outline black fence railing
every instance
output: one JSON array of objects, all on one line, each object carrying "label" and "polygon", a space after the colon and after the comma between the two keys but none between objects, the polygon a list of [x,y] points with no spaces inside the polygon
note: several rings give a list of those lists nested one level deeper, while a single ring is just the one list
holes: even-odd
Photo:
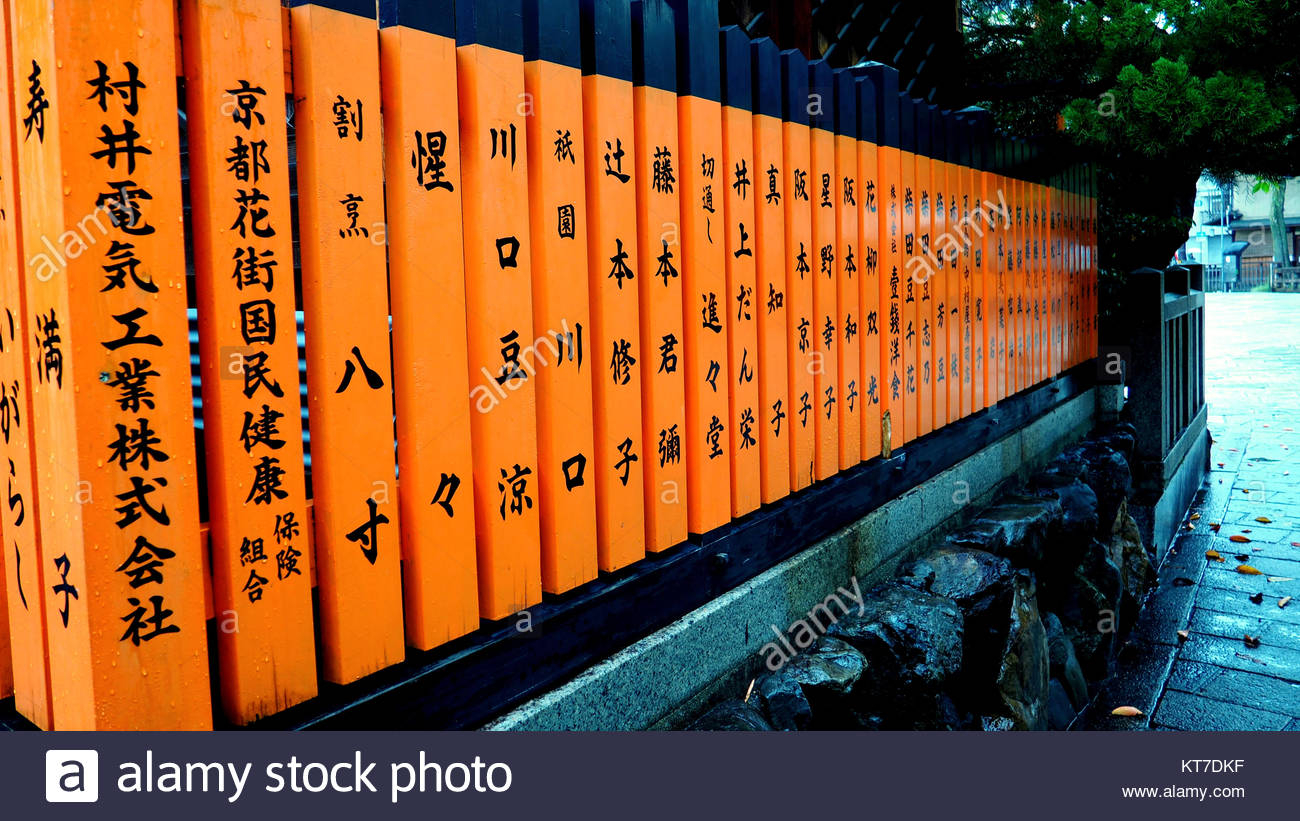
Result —
[{"label": "black fence railing", "polygon": [[1243,262],[1235,274],[1230,269],[1226,274],[1222,265],[1204,265],[1204,292],[1245,293],[1270,286],[1274,263],[1269,262]]},{"label": "black fence railing", "polygon": [[1204,291],[1240,293],[1264,290],[1275,292],[1300,292],[1300,266],[1284,266],[1272,261],[1248,261],[1241,263],[1239,272],[1234,276],[1230,270],[1226,275],[1222,265],[1204,265]]},{"label": "black fence railing", "polygon": [[1133,353],[1127,375],[1129,416],[1137,428],[1136,447],[1138,462],[1135,481],[1150,490],[1163,491],[1205,428],[1206,409],[1204,381],[1205,289],[1203,266],[1192,265],[1161,270],[1142,268],[1129,274],[1127,300],[1129,340]]}]

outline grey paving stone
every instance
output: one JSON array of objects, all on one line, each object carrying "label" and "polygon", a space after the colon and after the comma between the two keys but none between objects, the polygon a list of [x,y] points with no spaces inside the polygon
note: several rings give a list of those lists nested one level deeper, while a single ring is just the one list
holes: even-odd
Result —
[{"label": "grey paving stone", "polygon": [[[1102,684],[1100,692],[1079,724],[1081,729],[1102,730],[1124,730],[1145,729],[1155,709],[1178,648],[1168,645],[1153,645],[1128,642],[1120,650],[1115,672]],[[1131,717],[1111,715],[1111,710],[1121,706],[1134,706],[1143,712],[1143,716]]]},{"label": "grey paving stone", "polygon": [[1242,639],[1210,636],[1199,639],[1195,636],[1178,650],[1180,660],[1196,661],[1248,672],[1264,674],[1290,681],[1300,682],[1300,649],[1284,648],[1261,644],[1259,648],[1249,649]]},{"label": "grey paving stone", "polygon": [[1202,696],[1215,700],[1255,708],[1267,705],[1267,711],[1294,717],[1300,716],[1300,684],[1262,675],[1191,662],[1178,661],[1173,665],[1167,685],[1169,691],[1175,690]]},{"label": "grey paving stone", "polygon": [[1216,731],[1281,730],[1290,723],[1290,717],[1267,711],[1173,690],[1166,693],[1152,719],[1152,725],[1190,731]]},{"label": "grey paving stone", "polygon": [[1281,597],[1265,597],[1259,605],[1252,602],[1247,592],[1202,586],[1197,591],[1196,607],[1208,610],[1255,618],[1267,619],[1300,626],[1300,599],[1295,599],[1284,608],[1279,608],[1277,604]]},{"label": "grey paving stone", "polygon": [[1288,649],[1300,648],[1300,625],[1269,619],[1267,611],[1277,609],[1274,602],[1267,600],[1256,606],[1258,613],[1254,616],[1223,613],[1197,608],[1191,613],[1190,630],[1192,634],[1238,639],[1247,634],[1259,639],[1262,644]]}]

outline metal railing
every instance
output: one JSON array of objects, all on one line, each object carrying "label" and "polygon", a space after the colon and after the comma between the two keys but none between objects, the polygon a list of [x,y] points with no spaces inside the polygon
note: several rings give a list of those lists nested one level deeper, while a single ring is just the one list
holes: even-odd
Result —
[{"label": "metal railing", "polygon": [[1235,278],[1229,273],[1226,277],[1222,265],[1206,265],[1200,266],[1204,271],[1204,293],[1220,292],[1243,293],[1253,291],[1263,286],[1273,289],[1271,285],[1274,279],[1276,270],[1289,270],[1278,268],[1273,261],[1250,261],[1241,263]]},{"label": "metal railing", "polygon": [[1204,272],[1204,293],[1220,292],[1244,293],[1264,289],[1273,292],[1300,292],[1300,266],[1284,266],[1272,261],[1253,261],[1241,263],[1239,274],[1234,278],[1226,278],[1221,265],[1207,265],[1201,266]]}]

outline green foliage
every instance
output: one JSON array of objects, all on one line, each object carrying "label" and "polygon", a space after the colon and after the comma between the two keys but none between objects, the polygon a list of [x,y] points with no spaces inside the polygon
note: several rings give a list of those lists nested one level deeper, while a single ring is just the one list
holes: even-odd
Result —
[{"label": "green foliage", "polygon": [[1002,127],[1017,134],[1052,134],[1062,118],[1066,133],[1057,136],[1074,149],[1082,149],[1098,164],[1101,187],[1102,264],[1120,269],[1165,264],[1187,235],[1197,178],[1203,169],[1223,180],[1245,173],[1275,180],[1296,173],[1300,149],[1295,137],[1300,120],[1300,50],[1294,46],[1300,33],[1300,5],[1286,0],[1092,0],[968,0],[962,4],[967,37],[968,76],[978,78],[972,91]]}]

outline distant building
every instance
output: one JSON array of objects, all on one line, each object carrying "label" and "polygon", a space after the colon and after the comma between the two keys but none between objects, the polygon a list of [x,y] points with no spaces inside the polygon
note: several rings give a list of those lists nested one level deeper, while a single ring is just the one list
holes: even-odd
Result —
[{"label": "distant building", "polygon": [[[1254,190],[1259,180],[1253,177],[1243,177],[1230,185],[1223,185],[1203,174],[1197,183],[1193,224],[1187,241],[1177,254],[1178,261],[1222,265],[1224,255],[1236,256],[1241,265],[1273,261],[1273,245],[1270,215],[1272,192]],[[1289,178],[1287,187],[1284,208],[1284,220],[1287,232],[1286,243],[1288,258],[1285,263],[1294,265],[1300,256],[1300,178]]]},{"label": "distant building", "polygon": [[1232,232],[1230,226],[1235,189],[1229,185],[1222,185],[1204,173],[1197,181],[1193,220],[1188,239],[1176,256],[1179,262],[1195,262],[1220,266],[1228,243],[1232,242]]},{"label": "distant building", "polygon": [[[1257,182],[1256,178],[1244,178],[1237,183],[1233,196],[1233,211],[1230,226],[1235,240],[1247,243],[1241,254],[1242,265],[1253,262],[1260,263],[1274,260],[1273,242],[1270,215],[1272,194],[1268,191],[1254,191]],[[1288,178],[1283,214],[1286,231],[1286,258],[1282,264],[1294,265],[1300,252],[1300,178]]]}]

